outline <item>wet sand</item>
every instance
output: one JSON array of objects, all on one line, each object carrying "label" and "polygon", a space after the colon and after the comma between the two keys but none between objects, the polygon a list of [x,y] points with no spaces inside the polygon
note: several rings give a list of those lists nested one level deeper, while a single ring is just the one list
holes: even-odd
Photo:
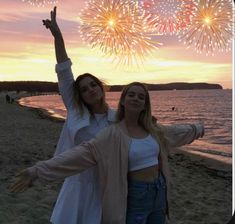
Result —
[{"label": "wet sand", "polygon": [[[22,193],[14,194],[8,192],[7,188],[14,179],[14,174],[21,170],[34,164],[38,161],[49,159],[53,155],[63,122],[50,118],[43,113],[35,109],[20,106],[15,103],[6,105],[4,97],[0,95],[0,115],[1,119],[0,126],[0,151],[1,155],[0,160],[0,224],[50,224],[49,220],[61,183],[48,183],[36,182],[33,187]],[[215,160],[208,161],[198,155],[193,155],[177,150],[175,154],[171,155],[169,159],[172,173],[172,192],[171,221],[172,224],[221,224],[228,223],[231,217],[232,211],[232,186],[231,165],[222,164]]]}]

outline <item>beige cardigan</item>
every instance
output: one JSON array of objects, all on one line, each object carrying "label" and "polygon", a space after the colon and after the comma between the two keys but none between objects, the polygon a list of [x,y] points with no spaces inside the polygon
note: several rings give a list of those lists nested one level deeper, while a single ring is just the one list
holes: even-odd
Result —
[{"label": "beige cardigan", "polygon": [[[51,159],[46,161],[38,162],[35,166],[28,168],[29,174],[33,177],[48,181],[52,181],[62,179],[66,177],[83,171],[92,166],[97,166],[99,186],[100,188],[102,204],[102,224],[126,224],[126,218],[127,197],[128,185],[127,181],[128,167],[128,152],[131,142],[131,138],[122,132],[119,122],[108,127],[99,133],[96,138],[77,146],[70,150],[58,155]],[[161,130],[163,130],[165,138],[165,142],[161,141],[157,135],[153,134],[153,135],[160,143],[161,148],[160,153],[162,161],[162,169],[163,173],[166,178],[169,177],[167,163],[168,165],[167,156],[170,148],[191,143],[195,139],[201,137],[204,130],[203,126],[200,123],[195,125],[187,125],[161,126]]]}]

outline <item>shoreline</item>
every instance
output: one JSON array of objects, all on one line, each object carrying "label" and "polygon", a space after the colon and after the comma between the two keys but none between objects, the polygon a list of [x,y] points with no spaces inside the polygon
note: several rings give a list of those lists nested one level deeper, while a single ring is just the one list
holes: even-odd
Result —
[{"label": "shoreline", "polygon": [[204,157],[199,154],[193,154],[192,152],[181,149],[176,149],[172,156],[172,157],[176,156],[180,156],[184,159],[188,159],[190,163],[192,163],[197,166],[199,166],[206,169],[209,172],[214,175],[215,175],[226,178],[232,178],[232,166],[221,161],[216,160],[212,158],[208,158]]},{"label": "shoreline", "polygon": [[34,113],[37,114],[40,118],[45,119],[52,120],[50,121],[62,123],[66,120],[65,119],[58,117],[54,116],[49,112],[45,109],[32,107],[27,106],[23,105],[22,105],[18,102],[17,101],[18,106],[27,108]]},{"label": "shoreline", "polygon": [[[188,149],[187,150],[187,146],[185,146],[181,148],[174,149],[174,152],[172,152],[172,155],[177,155],[179,154],[191,160],[198,165],[208,168],[208,169],[218,173],[218,175],[231,176],[232,176],[232,164],[228,163],[226,163],[218,159],[222,157],[223,156],[209,154],[209,155],[202,152],[195,151]],[[62,123],[66,120],[65,119],[60,117],[55,116],[47,110],[42,108],[37,108],[24,105],[23,105],[19,102],[21,98],[26,97],[24,96],[16,100],[16,102],[19,106],[28,108],[33,112],[37,114],[41,118],[50,120],[56,122]]]},{"label": "shoreline", "polygon": [[[60,117],[52,116],[54,115],[47,110],[46,109],[33,107],[21,104],[20,101],[21,99],[29,97],[45,95],[45,92],[44,94],[40,94],[34,95],[33,96],[28,94],[28,95],[19,96],[16,100],[15,102],[16,102],[18,106],[28,108],[33,112],[37,114],[41,117],[41,118],[46,119],[57,122],[64,122],[65,120],[64,118]],[[54,95],[54,94],[55,93],[51,94]]]}]

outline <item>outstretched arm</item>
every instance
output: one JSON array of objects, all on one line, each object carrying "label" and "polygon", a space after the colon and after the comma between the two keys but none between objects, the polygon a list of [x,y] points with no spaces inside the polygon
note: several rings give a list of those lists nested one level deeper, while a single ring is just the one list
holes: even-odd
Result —
[{"label": "outstretched arm", "polygon": [[43,24],[46,28],[50,30],[54,38],[54,41],[55,51],[57,63],[61,63],[67,61],[68,59],[62,34],[56,20],[56,7],[54,7],[54,8],[50,13],[50,15],[51,19],[49,20],[50,19],[43,20]]},{"label": "outstretched arm", "polygon": [[188,144],[192,143],[195,140],[204,136],[204,124],[201,122],[194,124],[177,125],[165,126],[163,128],[167,145],[171,148],[172,147],[179,147]]},{"label": "outstretched arm", "polygon": [[17,177],[14,183],[9,187],[9,191],[14,193],[21,192],[27,190],[33,182],[37,179],[43,180],[48,182],[52,182],[57,180],[61,180],[67,177],[81,172],[97,164],[98,156],[94,147],[92,143],[89,142],[85,143],[85,141],[82,145],[74,147],[74,148],[58,155],[48,160],[39,162],[33,166],[26,169],[22,171],[15,176]]}]

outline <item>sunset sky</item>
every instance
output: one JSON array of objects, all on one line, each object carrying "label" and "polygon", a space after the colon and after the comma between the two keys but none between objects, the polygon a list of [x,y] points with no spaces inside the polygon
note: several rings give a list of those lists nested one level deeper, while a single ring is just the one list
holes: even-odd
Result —
[{"label": "sunset sky", "polygon": [[[179,42],[177,37],[173,35],[164,36],[160,36],[158,40],[164,44],[159,49],[154,51],[151,57],[147,58],[143,65],[139,68],[126,69],[125,67],[116,68],[109,58],[103,57],[102,53],[97,50],[91,49],[87,44],[82,41],[78,32],[78,27],[79,23],[78,16],[80,11],[84,6],[85,0],[60,0],[57,4],[57,19],[63,33],[68,54],[73,63],[73,70],[75,78],[79,74],[86,72],[92,73],[102,79],[109,84],[125,84],[134,81],[139,81],[149,83],[190,82],[196,82],[219,83],[225,88],[232,88],[232,80],[233,62],[232,52],[224,53],[216,53],[215,56],[207,56],[204,54],[198,54],[191,48],[187,49],[183,44]],[[21,0],[0,0],[0,81],[14,81],[25,80],[48,81],[56,82],[57,80],[54,68],[56,63],[53,43],[53,39],[49,31],[42,24],[42,19],[50,18],[50,11],[54,5],[48,5],[44,7],[36,7],[24,2]]]}]

